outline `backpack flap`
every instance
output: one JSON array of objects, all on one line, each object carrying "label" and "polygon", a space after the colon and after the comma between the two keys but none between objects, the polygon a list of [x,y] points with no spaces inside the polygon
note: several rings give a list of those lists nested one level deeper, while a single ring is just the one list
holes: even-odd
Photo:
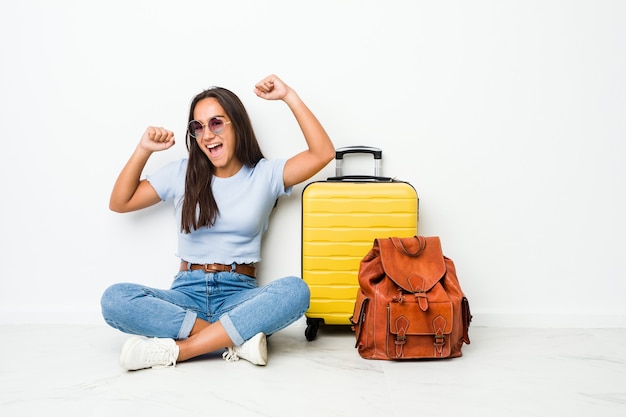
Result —
[{"label": "backpack flap", "polygon": [[437,303],[432,303],[428,311],[423,312],[415,308],[414,303],[408,302],[393,302],[389,304],[389,322],[390,332],[395,335],[407,336],[410,335],[448,335],[452,332],[453,318],[453,307],[451,302]]},{"label": "backpack flap", "polygon": [[430,237],[416,236],[412,238],[391,238],[378,240],[383,268],[387,276],[406,292],[417,294],[423,294],[431,290],[445,275],[446,267],[439,237]]}]

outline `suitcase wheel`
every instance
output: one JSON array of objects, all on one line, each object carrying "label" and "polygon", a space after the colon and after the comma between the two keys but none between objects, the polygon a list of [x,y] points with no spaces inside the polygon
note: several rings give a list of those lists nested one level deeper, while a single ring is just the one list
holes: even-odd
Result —
[{"label": "suitcase wheel", "polygon": [[318,330],[320,326],[320,325],[323,321],[323,319],[315,318],[307,318],[307,326],[305,330],[305,336],[308,341],[312,341],[316,339]]}]

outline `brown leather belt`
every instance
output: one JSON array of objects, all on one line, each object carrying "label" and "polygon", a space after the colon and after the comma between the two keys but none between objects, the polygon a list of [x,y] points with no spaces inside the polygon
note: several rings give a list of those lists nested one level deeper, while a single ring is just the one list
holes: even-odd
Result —
[{"label": "brown leather belt", "polygon": [[212,264],[190,264],[185,261],[181,261],[180,271],[193,270],[203,270],[208,273],[211,272],[229,272],[233,271],[237,273],[249,276],[255,279],[256,275],[256,267],[251,264],[236,264],[228,265],[216,263]]}]

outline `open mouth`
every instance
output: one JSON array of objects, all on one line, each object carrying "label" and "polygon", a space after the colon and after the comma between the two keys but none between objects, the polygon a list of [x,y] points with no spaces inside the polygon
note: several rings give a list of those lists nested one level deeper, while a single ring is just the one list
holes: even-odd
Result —
[{"label": "open mouth", "polygon": [[213,144],[207,145],[207,148],[211,157],[218,157],[220,156],[222,151],[223,145],[222,143],[215,143]]}]

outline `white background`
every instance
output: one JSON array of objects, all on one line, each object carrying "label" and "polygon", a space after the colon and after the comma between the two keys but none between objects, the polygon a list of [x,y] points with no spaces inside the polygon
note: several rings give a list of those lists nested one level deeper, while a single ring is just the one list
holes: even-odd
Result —
[{"label": "white background", "polygon": [[[113,282],[130,281],[166,288],[177,269],[175,227],[170,205],[161,205],[139,213],[120,215],[108,211],[108,193],[147,125],[162,125],[177,133],[177,146],[150,159],[147,172],[185,154],[184,133],[190,98],[205,88],[216,84],[236,92],[248,108],[266,157],[290,157],[305,147],[299,129],[284,103],[262,101],[252,93],[253,84],[273,72],[295,88],[323,123],[337,147],[360,144],[383,148],[383,174],[411,182],[420,196],[420,234],[441,236],[445,253],[454,260],[477,326],[626,326],[625,216],[626,90],[626,3],[619,1],[293,1],[85,1],[3,0],[0,6],[0,110],[2,202],[0,216],[0,322],[100,322],[99,301],[102,291]],[[289,198],[281,199],[265,241],[261,281],[300,273],[300,184]],[[352,165],[357,171],[369,168],[365,159],[353,158]],[[331,163],[314,181],[335,174]]]}]

